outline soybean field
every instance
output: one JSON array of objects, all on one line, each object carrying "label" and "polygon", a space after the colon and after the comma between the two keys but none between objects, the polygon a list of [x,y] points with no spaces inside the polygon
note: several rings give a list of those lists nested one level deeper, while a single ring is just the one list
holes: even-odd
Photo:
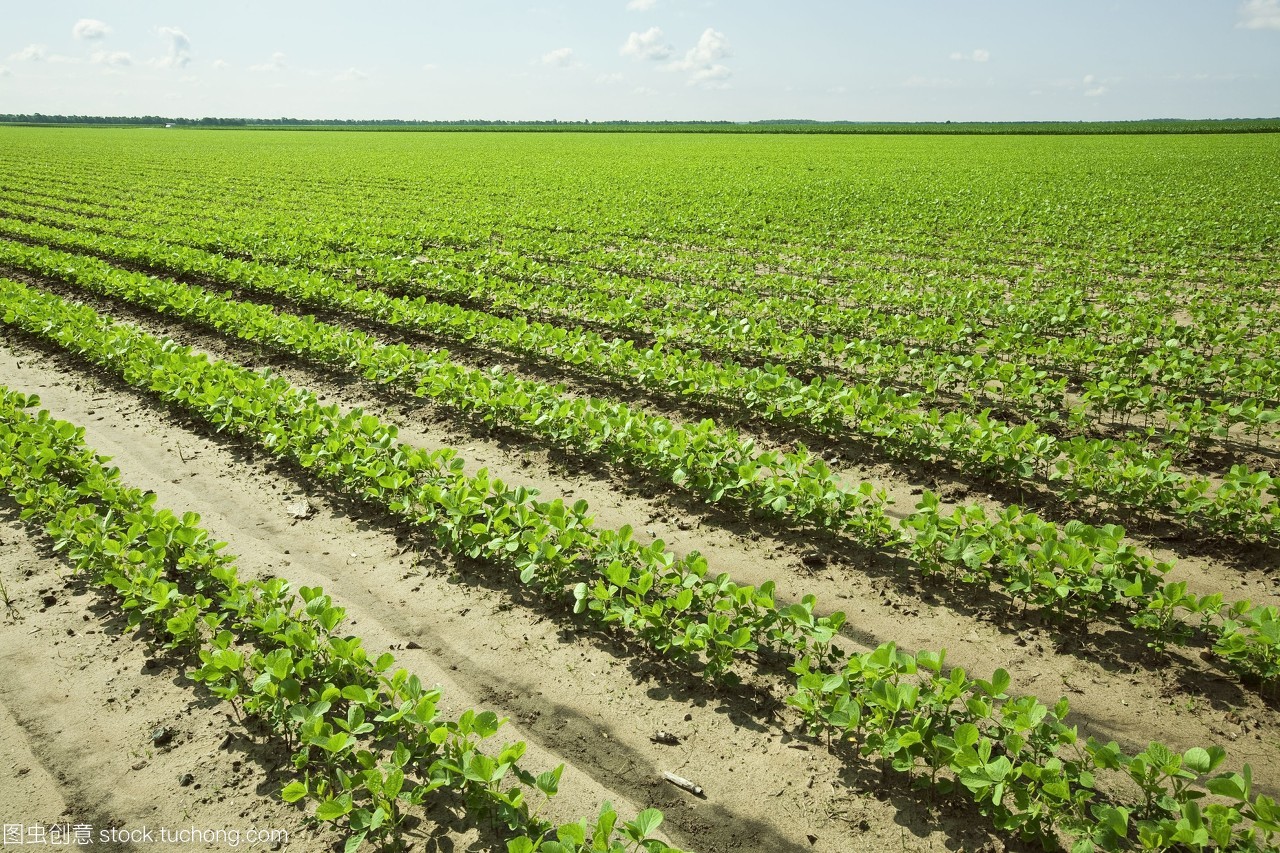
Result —
[{"label": "soybean field", "polygon": [[1280,839],[1280,138],[1277,134],[1013,136],[369,132],[0,127],[0,761],[27,822],[95,827],[190,823],[288,828],[293,849],[573,851],[1274,850]]}]

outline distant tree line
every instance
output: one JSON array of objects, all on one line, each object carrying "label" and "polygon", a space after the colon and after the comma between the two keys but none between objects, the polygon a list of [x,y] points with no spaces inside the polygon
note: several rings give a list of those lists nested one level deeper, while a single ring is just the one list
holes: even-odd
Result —
[{"label": "distant tree line", "polygon": [[510,131],[673,132],[888,134],[1084,134],[1280,132],[1280,118],[1242,119],[1159,119],[1100,122],[825,122],[802,119],[775,119],[746,122],[716,121],[560,121],[516,121],[477,119],[450,120],[358,119],[244,118],[206,117],[197,119],[156,116],[113,116],[32,114],[0,114],[0,124],[77,126],[238,128],[257,129],[288,128],[297,129]]}]

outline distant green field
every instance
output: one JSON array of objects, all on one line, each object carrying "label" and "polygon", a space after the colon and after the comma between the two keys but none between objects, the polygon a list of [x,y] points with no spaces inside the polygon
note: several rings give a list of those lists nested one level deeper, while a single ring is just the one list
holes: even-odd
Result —
[{"label": "distant green field", "polygon": [[[1165,263],[1175,257],[1241,268],[1271,268],[1277,223],[1275,171],[1280,135],[1031,138],[643,136],[467,134],[281,133],[0,128],[7,156],[2,175],[10,192],[48,180],[95,190],[97,180],[125,188],[117,202],[174,196],[172,215],[184,194],[210,200],[206,215],[230,204],[244,221],[279,204],[335,226],[352,214],[377,214],[382,231],[443,230],[465,240],[493,232],[506,240],[551,239],[569,246],[591,246],[600,237],[631,234],[701,243],[726,239],[785,239],[819,249],[835,244],[860,254],[945,243],[948,256],[1031,252],[1054,273],[1067,263],[1112,266],[1128,258]],[[167,208],[156,201],[146,215],[163,216]]]}]

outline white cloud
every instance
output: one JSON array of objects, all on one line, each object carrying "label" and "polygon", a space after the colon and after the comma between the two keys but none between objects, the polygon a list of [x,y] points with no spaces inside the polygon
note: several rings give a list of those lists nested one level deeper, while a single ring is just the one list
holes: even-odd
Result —
[{"label": "white cloud", "polygon": [[0,66],[0,77],[5,77],[12,76],[12,72],[9,68],[4,66]]},{"label": "white cloud", "polygon": [[732,75],[732,71],[727,67],[721,64],[715,64],[710,66],[697,69],[687,81],[687,85],[699,85],[708,88],[728,88],[727,80]]},{"label": "white cloud", "polygon": [[99,64],[103,64],[112,67],[127,67],[132,65],[132,59],[130,53],[123,51],[97,51],[91,55],[91,62]]},{"label": "white cloud", "polygon": [[567,47],[562,47],[543,54],[540,60],[543,64],[558,67],[566,67],[571,63],[573,52],[571,48]]},{"label": "white cloud", "polygon": [[654,96],[659,93],[655,90],[648,87],[640,86],[633,90],[634,94],[645,96]]},{"label": "white cloud", "polygon": [[359,82],[368,80],[368,74],[354,67],[352,67],[336,75],[333,79],[336,82]]},{"label": "white cloud", "polygon": [[101,39],[111,32],[111,27],[99,20],[86,18],[81,18],[73,25],[72,34],[74,38],[84,40],[92,40]]},{"label": "white cloud", "polygon": [[720,59],[731,55],[730,45],[724,34],[709,27],[701,35],[697,44],[687,52],[683,60],[676,60],[667,66],[669,70],[688,71],[710,66]]},{"label": "white cloud", "polygon": [[1107,86],[1102,84],[1092,73],[1084,76],[1082,83],[1085,88],[1083,93],[1085,97],[1096,97],[1106,94],[1109,90]]},{"label": "white cloud", "polygon": [[969,61],[983,63],[989,61],[990,57],[989,51],[984,49],[975,49],[969,53],[959,52],[954,52],[949,55],[949,58],[954,61]]},{"label": "white cloud", "polygon": [[597,76],[596,83],[608,85],[620,83],[625,80],[625,76],[619,72],[603,73]]},{"label": "white cloud", "polygon": [[212,67],[219,70],[225,69],[231,66],[227,61],[220,58],[212,62]]},{"label": "white cloud", "polygon": [[701,35],[697,44],[686,52],[684,59],[675,60],[662,66],[662,71],[691,72],[686,85],[699,85],[709,88],[728,88],[727,80],[733,74],[729,68],[717,61],[731,55],[731,48],[727,37],[722,33],[708,27]]},{"label": "white cloud", "polygon": [[261,72],[282,71],[285,67],[286,56],[283,52],[277,51],[272,54],[270,62],[250,66],[250,71]]},{"label": "white cloud", "polygon": [[647,11],[653,8],[657,0],[629,0],[626,7],[628,10],[635,11]]},{"label": "white cloud", "polygon": [[433,63],[429,63],[422,66],[422,70],[426,72],[431,72],[437,70],[438,66]]},{"label": "white cloud", "polygon": [[47,48],[41,44],[29,44],[23,49],[9,56],[9,60],[14,61],[42,61],[48,57]]},{"label": "white cloud", "polygon": [[650,28],[643,33],[633,32],[629,35],[627,41],[620,50],[620,55],[631,56],[643,60],[661,60],[669,58],[673,52],[671,46],[662,42],[663,33],[661,29],[655,26]]},{"label": "white cloud", "polygon": [[191,62],[191,42],[183,31],[175,27],[162,26],[157,30],[158,34],[169,42],[168,49],[165,56],[154,62],[157,66],[180,68],[185,67]]},{"label": "white cloud", "polygon": [[1236,27],[1250,29],[1275,29],[1280,30],[1280,0],[1246,0],[1239,8],[1240,19]]}]

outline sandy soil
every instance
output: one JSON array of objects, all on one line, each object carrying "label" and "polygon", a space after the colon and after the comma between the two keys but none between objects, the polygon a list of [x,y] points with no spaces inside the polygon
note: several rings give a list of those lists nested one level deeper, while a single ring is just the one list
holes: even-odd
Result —
[{"label": "sandy soil", "polygon": [[[327,843],[305,825],[302,811],[283,804],[275,794],[287,779],[287,755],[253,739],[231,722],[227,707],[195,687],[172,660],[151,656],[156,650],[124,633],[124,623],[108,598],[80,582],[62,561],[40,551],[6,506],[6,522],[0,526],[0,572],[11,602],[0,619],[0,776],[5,779],[0,817],[6,825],[22,825],[27,843],[34,843],[33,828],[70,827],[89,828],[94,850],[228,850],[229,833],[240,832],[240,850],[322,849]],[[204,842],[162,843],[160,829],[175,833],[193,829],[224,833]],[[119,831],[138,832],[139,843],[112,840]],[[250,831],[269,839],[250,844]],[[154,844],[141,840],[148,831]]]}]

